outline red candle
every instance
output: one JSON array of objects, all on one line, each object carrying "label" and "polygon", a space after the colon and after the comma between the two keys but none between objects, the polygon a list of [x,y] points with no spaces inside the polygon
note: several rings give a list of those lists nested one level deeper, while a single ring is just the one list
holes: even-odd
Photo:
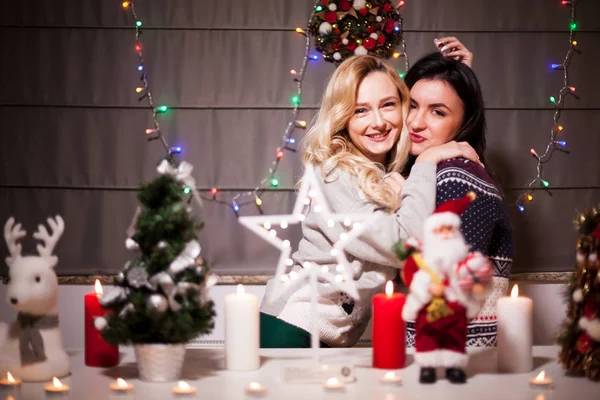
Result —
[{"label": "red candle", "polygon": [[86,294],[84,304],[85,313],[84,317],[85,339],[85,365],[93,367],[112,367],[118,365],[119,361],[119,355],[118,346],[108,344],[101,336],[99,331],[94,327],[94,319],[105,315],[107,311],[102,308],[99,302],[99,298],[103,292],[99,280],[95,281],[95,292]]},{"label": "red candle", "polygon": [[386,285],[386,293],[380,293],[374,296],[372,301],[373,317],[373,333],[372,337],[373,353],[373,367],[384,369],[397,369],[405,367],[406,352],[405,339],[405,326],[402,316],[402,311],[405,301],[405,297],[402,293],[393,293],[393,283],[389,280]]}]

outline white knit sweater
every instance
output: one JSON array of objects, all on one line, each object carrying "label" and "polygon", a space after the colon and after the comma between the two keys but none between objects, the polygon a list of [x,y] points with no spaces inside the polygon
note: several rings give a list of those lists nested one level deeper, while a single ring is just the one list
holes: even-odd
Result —
[{"label": "white knit sweater", "polygon": [[[413,236],[421,238],[425,219],[434,211],[436,194],[436,164],[428,162],[423,162],[414,165],[402,191],[402,206],[394,213],[386,213],[366,199],[353,176],[340,170],[335,172],[335,179],[328,177],[327,181],[323,178],[320,168],[314,169],[320,181],[323,193],[333,213],[361,213],[386,214],[378,225],[366,231],[346,248],[348,258],[353,268],[353,275],[360,299],[353,302],[353,307],[348,308],[352,300],[329,283],[318,282],[318,314],[313,322],[310,310],[310,287],[307,282],[295,287],[294,291],[277,299],[273,299],[273,278],[268,282],[260,311],[310,332],[313,323],[317,324],[320,340],[331,346],[340,347],[354,345],[364,332],[371,315],[371,300],[373,295],[383,291],[386,281],[394,279],[400,266],[398,260],[392,252],[393,245],[396,241]],[[341,226],[329,227],[322,213],[309,211],[302,225],[303,237],[300,242],[298,251],[292,256],[295,263],[294,269],[299,270],[304,260],[335,269],[336,259],[330,253],[333,243],[338,240]],[[345,303],[348,312],[341,306]]]}]

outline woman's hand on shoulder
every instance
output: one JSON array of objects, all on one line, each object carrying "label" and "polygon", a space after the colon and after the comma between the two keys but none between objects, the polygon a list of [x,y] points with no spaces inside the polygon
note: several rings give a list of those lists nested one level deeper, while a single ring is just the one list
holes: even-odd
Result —
[{"label": "woman's hand on shoulder", "polygon": [[390,187],[398,200],[398,205],[400,202],[402,193],[402,189],[405,182],[405,180],[402,175],[397,172],[392,172],[386,175],[385,175],[383,179],[383,183]]},{"label": "woman's hand on shoulder", "polygon": [[416,163],[425,161],[432,162],[436,164],[446,160],[458,157],[463,157],[474,162],[481,164],[479,157],[475,150],[466,142],[460,142],[452,141],[441,145],[432,147],[426,150],[417,157]]},{"label": "woman's hand on shoulder", "polygon": [[434,39],[434,43],[440,52],[445,56],[461,62],[470,67],[472,67],[473,55],[457,38],[453,37],[444,37],[439,39]]}]

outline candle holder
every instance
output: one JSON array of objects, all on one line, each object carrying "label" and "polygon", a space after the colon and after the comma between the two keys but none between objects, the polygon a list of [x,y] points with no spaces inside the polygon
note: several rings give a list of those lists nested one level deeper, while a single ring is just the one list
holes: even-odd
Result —
[{"label": "candle holder", "polygon": [[345,390],[345,386],[344,382],[335,377],[333,377],[328,379],[324,382],[323,386],[325,390],[332,391],[341,391]]},{"label": "candle holder", "polygon": [[58,378],[54,377],[53,378],[52,383],[44,386],[44,390],[48,393],[53,394],[51,393],[58,394],[69,392],[70,388],[68,385],[62,383]]},{"label": "candle holder", "polygon": [[401,384],[402,380],[400,376],[398,375],[393,371],[390,371],[380,378],[380,382],[384,384],[398,385]]},{"label": "candle holder", "polygon": [[17,387],[21,385],[22,381],[18,378],[14,378],[10,372],[7,372],[7,377],[5,378],[0,379],[0,386],[5,387]]},{"label": "candle holder", "polygon": [[267,390],[266,386],[263,385],[257,382],[252,382],[247,386],[246,386],[245,390],[248,395],[258,397],[264,396],[266,394]]},{"label": "candle holder", "polygon": [[123,379],[122,378],[118,378],[114,383],[110,384],[110,389],[117,392],[127,392],[133,390],[134,386],[133,384],[129,383]]},{"label": "candle holder", "polygon": [[551,389],[553,388],[553,383],[552,379],[546,376],[545,371],[541,371],[535,378],[530,378],[529,383],[532,388],[544,390]]},{"label": "candle holder", "polygon": [[196,387],[189,385],[187,382],[183,381],[179,381],[177,385],[172,388],[172,392],[178,395],[190,395],[195,394],[197,390]]}]

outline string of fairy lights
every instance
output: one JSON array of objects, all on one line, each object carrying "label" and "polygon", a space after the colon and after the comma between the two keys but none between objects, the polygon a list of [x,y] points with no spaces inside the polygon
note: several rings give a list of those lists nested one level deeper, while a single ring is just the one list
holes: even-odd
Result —
[{"label": "string of fairy lights", "polygon": [[[238,216],[242,207],[251,205],[257,207],[259,213],[263,214],[262,208],[263,204],[262,195],[267,191],[278,190],[279,186],[277,172],[281,162],[287,152],[297,152],[297,140],[294,136],[297,130],[303,130],[308,125],[306,121],[298,119],[303,89],[303,83],[308,63],[320,59],[319,55],[310,53],[311,39],[306,29],[298,27],[294,31],[305,39],[304,54],[299,72],[294,69],[290,70],[290,74],[296,85],[296,91],[291,95],[292,115],[274,152],[274,157],[267,174],[254,189],[235,192],[227,190],[230,200],[223,200],[220,189],[214,187],[210,189],[210,196],[200,195],[203,200],[213,202],[227,206]],[[142,43],[141,39],[143,23],[136,13],[134,1],[122,1],[122,8],[131,12],[135,25],[135,51],[139,58],[137,70],[141,73],[140,77],[141,85],[136,88],[136,93],[140,94],[139,101],[146,100],[153,116],[152,122],[153,126],[145,131],[148,141],[160,141],[166,152],[166,158],[171,164],[176,165],[175,155],[181,153],[182,147],[171,147],[161,129],[158,118],[160,114],[166,113],[169,109],[167,105],[158,105],[154,103],[147,73],[145,69]],[[408,71],[409,64],[406,52],[406,44],[403,36],[400,51],[392,53],[394,58],[404,58],[405,70]],[[316,0],[307,23],[308,25],[322,4],[322,0]],[[406,3],[401,0],[396,7],[401,8]],[[191,194],[191,188],[185,187],[185,194]],[[400,17],[399,28],[403,28],[403,19]],[[404,78],[405,72],[399,72],[400,76]]]},{"label": "string of fairy lights", "polygon": [[550,161],[555,151],[564,151],[567,145],[566,141],[559,137],[564,130],[564,126],[560,124],[560,120],[564,105],[565,98],[570,95],[578,98],[575,87],[570,85],[569,80],[569,67],[574,53],[578,51],[577,48],[578,43],[575,39],[577,27],[576,14],[578,0],[562,0],[561,5],[571,7],[571,13],[569,25],[569,47],[565,57],[561,63],[551,63],[550,68],[557,71],[563,70],[563,84],[557,95],[552,95],[548,98],[555,107],[553,119],[553,124],[550,130],[549,140],[543,153],[541,153],[532,148],[530,150],[531,155],[536,159],[536,177],[530,181],[526,190],[521,194],[517,200],[517,207],[521,212],[525,211],[526,204],[534,199],[533,195],[534,191],[540,190],[544,190],[550,193],[550,183],[543,176],[543,166]]}]

